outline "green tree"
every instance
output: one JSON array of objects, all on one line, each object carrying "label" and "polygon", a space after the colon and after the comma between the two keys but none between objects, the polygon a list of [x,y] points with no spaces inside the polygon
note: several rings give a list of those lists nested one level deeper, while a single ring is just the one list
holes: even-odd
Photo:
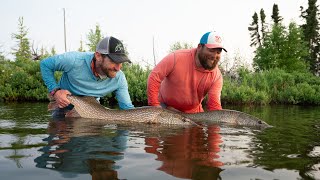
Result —
[{"label": "green tree", "polygon": [[284,19],[279,15],[279,9],[277,4],[275,4],[274,3],[271,17],[273,20],[274,24],[278,24],[282,22],[281,21]]},{"label": "green tree", "polygon": [[262,46],[258,48],[256,54],[254,58],[254,66],[256,70],[267,70],[277,68],[279,68],[289,72],[299,71],[300,72],[305,72],[307,68],[303,60],[307,54],[306,45],[303,39],[303,35],[301,30],[293,21],[289,26],[287,31],[283,25],[279,24],[274,24],[272,28],[272,32],[266,35],[264,42]]},{"label": "green tree", "polygon": [[303,33],[301,28],[297,26],[297,24],[293,22],[292,21],[289,25],[289,31],[287,35],[286,36],[286,42],[284,45],[283,52],[282,50],[281,55],[279,63],[279,68],[281,68],[289,72],[297,71],[298,72],[306,72],[308,68],[307,69],[307,65],[304,60],[308,55],[307,44],[305,43]]},{"label": "green tree", "polygon": [[259,32],[259,22],[258,13],[257,15],[256,11],[252,17],[252,22],[248,28],[248,29],[250,32],[251,42],[250,46],[252,47],[255,46],[259,46],[257,47],[261,46],[261,38]]},{"label": "green tree", "polygon": [[263,9],[260,10],[261,25],[261,28],[262,42],[265,36],[266,30],[266,20],[265,22],[266,16]]},{"label": "green tree", "polygon": [[169,53],[173,52],[180,49],[189,49],[193,47],[192,44],[185,42],[181,43],[183,42],[176,42],[174,43],[170,46]]},{"label": "green tree", "polygon": [[24,25],[24,21],[23,17],[19,17],[18,22],[18,33],[13,33],[12,36],[13,39],[16,39],[18,46],[17,44],[17,48],[13,48],[13,54],[16,58],[16,62],[19,63],[29,61],[32,59],[32,53],[31,53],[29,40],[27,37],[28,32],[25,26]]},{"label": "green tree", "polygon": [[92,28],[90,31],[88,35],[87,36],[88,41],[89,41],[87,45],[88,45],[89,49],[89,51],[93,51],[93,53],[96,49],[96,46],[101,39],[103,38],[101,30],[99,25],[97,24],[94,30]]},{"label": "green tree", "polygon": [[301,25],[304,34],[305,40],[308,46],[309,51],[309,55],[306,59],[306,61],[310,64],[310,68],[311,72],[315,74],[320,75],[320,49],[319,26],[319,19],[318,21],[319,16],[319,12],[318,7],[316,4],[317,0],[308,0],[308,7],[305,11],[301,5],[300,9],[301,7],[301,16],[305,21],[305,23]]},{"label": "green tree", "polygon": [[263,45],[257,48],[256,54],[253,61],[253,65],[256,70],[265,70],[277,67],[277,63],[279,58],[279,52],[280,52],[282,48],[281,48],[285,41],[284,31],[284,27],[282,26],[274,25],[272,29],[272,32],[266,35]]}]

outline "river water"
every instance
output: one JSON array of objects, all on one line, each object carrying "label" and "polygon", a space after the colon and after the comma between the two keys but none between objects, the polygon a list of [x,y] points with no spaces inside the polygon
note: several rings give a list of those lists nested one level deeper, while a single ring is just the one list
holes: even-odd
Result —
[{"label": "river water", "polygon": [[124,124],[104,123],[100,121],[87,119],[68,119],[52,120],[48,112],[46,103],[1,103],[0,108],[0,179],[31,179],[35,180],[42,179],[50,180],[63,179],[125,179],[142,180],[197,179],[201,180],[228,179],[246,180],[251,179],[320,179],[320,107],[288,106],[273,106],[243,107],[237,106],[224,108],[239,110],[255,116],[275,127],[269,129],[261,130],[252,128],[210,124],[204,127],[179,127],[136,124]]}]

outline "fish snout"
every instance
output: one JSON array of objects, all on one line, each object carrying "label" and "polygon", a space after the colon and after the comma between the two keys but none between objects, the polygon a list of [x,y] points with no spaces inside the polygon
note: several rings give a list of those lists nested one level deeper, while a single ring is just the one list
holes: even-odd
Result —
[{"label": "fish snout", "polygon": [[274,126],[272,126],[261,120],[260,119],[257,123],[264,128],[271,128]]}]

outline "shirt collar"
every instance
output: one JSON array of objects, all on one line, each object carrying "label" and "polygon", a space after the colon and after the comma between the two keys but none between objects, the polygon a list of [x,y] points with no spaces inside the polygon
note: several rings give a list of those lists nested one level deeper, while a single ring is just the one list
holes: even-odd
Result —
[{"label": "shirt collar", "polygon": [[96,71],[95,66],[95,58],[93,58],[91,62],[91,69],[95,77],[99,77],[99,75]]}]

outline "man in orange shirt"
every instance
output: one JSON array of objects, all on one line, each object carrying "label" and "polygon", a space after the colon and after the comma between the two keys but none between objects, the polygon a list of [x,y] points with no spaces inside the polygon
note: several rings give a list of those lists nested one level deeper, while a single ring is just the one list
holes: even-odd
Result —
[{"label": "man in orange shirt", "polygon": [[202,37],[197,47],[192,49],[178,50],[168,55],[153,69],[148,78],[147,90],[148,100],[148,104],[151,106],[161,106],[169,109],[173,109],[187,113],[195,113],[204,111],[201,103],[206,95],[208,95],[207,108],[209,110],[222,110],[220,98],[223,84],[222,75],[218,67],[218,63],[221,57],[222,50],[226,51],[222,43],[221,37],[215,32],[207,32]]}]

